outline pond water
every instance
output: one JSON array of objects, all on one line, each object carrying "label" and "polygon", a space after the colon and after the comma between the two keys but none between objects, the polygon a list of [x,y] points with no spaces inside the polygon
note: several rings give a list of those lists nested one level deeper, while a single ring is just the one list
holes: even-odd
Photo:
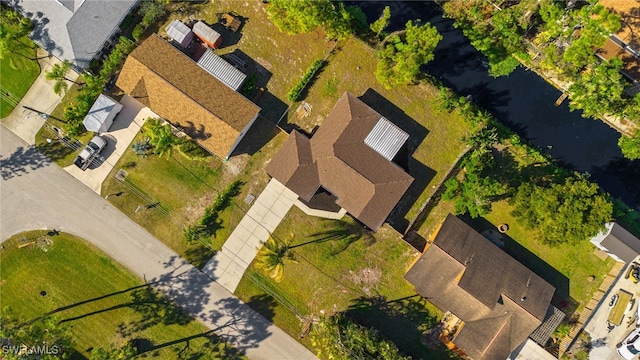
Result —
[{"label": "pond water", "polygon": [[640,210],[640,161],[631,161],[624,159],[617,145],[620,134],[602,121],[582,117],[579,111],[569,112],[568,100],[558,107],[554,105],[561,93],[535,73],[520,67],[509,76],[497,78],[489,77],[485,58],[472,46],[460,30],[454,28],[452,20],[443,18],[441,8],[432,2],[358,2],[370,21],[376,20],[385,5],[390,5],[392,17],[388,31],[400,30],[408,20],[422,19],[435,26],[443,37],[436,50],[434,60],[425,66],[424,70],[436,77],[459,94],[464,96],[471,95],[474,102],[491,112],[495,117],[532,144],[553,156],[559,163],[568,168],[591,174],[591,179],[615,197],[620,198],[627,204]]}]

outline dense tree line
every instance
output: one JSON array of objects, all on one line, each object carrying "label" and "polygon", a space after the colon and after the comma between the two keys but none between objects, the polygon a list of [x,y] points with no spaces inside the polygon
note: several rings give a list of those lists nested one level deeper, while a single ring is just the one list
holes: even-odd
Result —
[{"label": "dense tree line", "polygon": [[[596,56],[596,51],[604,46],[610,35],[621,28],[621,18],[594,0],[571,5],[567,2],[548,0],[528,0],[496,3],[479,0],[452,0],[442,3],[445,15],[454,19],[455,23],[470,40],[472,45],[487,56],[491,75],[496,76],[508,75],[523,61],[529,66],[552,71],[558,78],[574,84],[569,88],[571,110],[582,109],[584,117],[618,116],[640,124],[640,95],[631,98],[624,90],[630,85],[620,73],[623,64],[617,59],[603,60]],[[633,143],[627,139],[621,142],[626,146],[625,155],[640,151],[629,149]]]}]

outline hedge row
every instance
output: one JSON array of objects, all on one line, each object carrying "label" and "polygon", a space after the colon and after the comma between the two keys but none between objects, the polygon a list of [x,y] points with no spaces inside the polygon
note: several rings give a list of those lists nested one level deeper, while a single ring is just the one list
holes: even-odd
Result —
[{"label": "hedge row", "polygon": [[316,60],[312,65],[307,71],[301,80],[290,90],[288,94],[288,98],[291,102],[295,102],[300,100],[300,96],[307,85],[316,73],[325,62],[322,60]]}]

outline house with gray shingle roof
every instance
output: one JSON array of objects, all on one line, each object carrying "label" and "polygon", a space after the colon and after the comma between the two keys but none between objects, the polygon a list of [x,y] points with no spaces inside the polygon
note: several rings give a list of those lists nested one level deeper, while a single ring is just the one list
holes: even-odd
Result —
[{"label": "house with gray shingle roof", "polygon": [[414,285],[416,291],[441,310],[447,313],[455,324],[447,335],[458,351],[475,360],[504,360],[525,341],[546,320],[555,288],[539,276],[485,238],[459,218],[450,214],[435,232],[422,255],[405,275],[405,279]]},{"label": "house with gray shingle roof", "polygon": [[115,1],[95,0],[17,0],[9,2],[9,5],[20,12],[24,16],[32,20],[35,28],[29,37],[54,56],[62,60],[72,61],[75,71],[81,71],[88,67],[91,60],[111,41],[124,17],[130,12],[138,0],[119,0]]},{"label": "house with gray shingle roof", "polygon": [[623,262],[628,264],[640,256],[640,240],[620,225],[614,222],[605,224],[605,230],[594,237],[589,241],[592,243],[599,249],[604,251],[616,261]]}]

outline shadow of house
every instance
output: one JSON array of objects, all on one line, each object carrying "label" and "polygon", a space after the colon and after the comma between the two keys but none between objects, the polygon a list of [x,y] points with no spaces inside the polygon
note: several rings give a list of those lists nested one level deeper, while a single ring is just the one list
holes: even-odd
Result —
[{"label": "shadow of house", "polygon": [[391,213],[387,220],[391,226],[399,232],[404,234],[408,227],[411,221],[405,217],[407,213],[431,180],[437,173],[411,156],[417,148],[424,140],[429,132],[426,128],[407,115],[404,111],[372,89],[368,89],[363,95],[358,98],[386,118],[392,120],[392,122],[405,132],[410,135],[406,143],[398,152],[394,158],[393,161],[404,168],[414,179],[408,190],[404,194]]},{"label": "shadow of house", "polygon": [[417,292],[447,314],[447,333],[441,339],[455,347],[461,352],[476,360],[504,360],[546,320],[555,288],[545,280],[490,242],[459,218],[449,214],[432,237],[423,254],[405,275],[405,279],[414,285]]},{"label": "shadow of house", "polygon": [[252,155],[259,151],[278,134],[283,131],[275,126],[263,117],[259,117],[248,131],[246,135],[234,150],[230,156],[232,157],[237,155],[244,154]]},{"label": "shadow of house", "polygon": [[375,231],[385,222],[390,213],[414,180],[410,175],[392,161],[406,142],[410,135],[393,122],[389,120],[352,94],[347,92],[340,98],[323,123],[310,139],[301,133],[294,130],[265,169],[267,173],[298,195],[300,199],[308,203],[321,188],[337,197],[336,204],[343,208],[360,222]]}]

